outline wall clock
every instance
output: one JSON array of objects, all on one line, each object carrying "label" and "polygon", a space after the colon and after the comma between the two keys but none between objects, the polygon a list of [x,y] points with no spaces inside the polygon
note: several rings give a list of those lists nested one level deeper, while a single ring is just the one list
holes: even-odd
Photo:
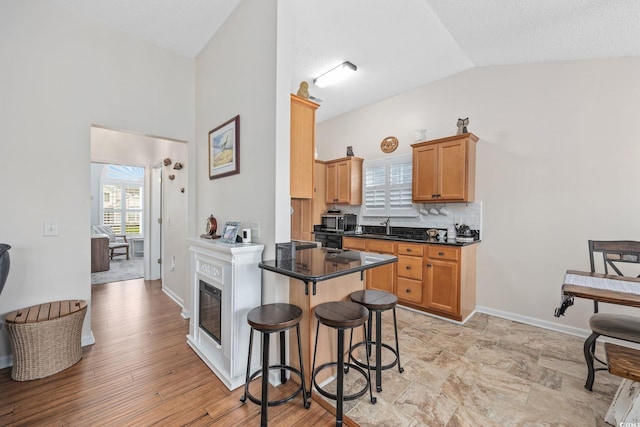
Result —
[{"label": "wall clock", "polygon": [[386,153],[390,153],[396,150],[398,146],[398,140],[396,137],[390,136],[385,138],[384,138],[381,143],[381,150]]}]

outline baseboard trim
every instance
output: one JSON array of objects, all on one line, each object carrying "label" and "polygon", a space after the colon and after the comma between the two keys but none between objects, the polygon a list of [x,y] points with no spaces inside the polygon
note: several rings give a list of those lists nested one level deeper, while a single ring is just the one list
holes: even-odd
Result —
[{"label": "baseboard trim", "polygon": [[584,329],[563,325],[553,322],[546,321],[536,318],[520,315],[515,313],[498,310],[489,307],[477,306],[475,311],[482,313],[518,322],[545,329],[583,338],[587,337],[591,334],[591,330]]}]

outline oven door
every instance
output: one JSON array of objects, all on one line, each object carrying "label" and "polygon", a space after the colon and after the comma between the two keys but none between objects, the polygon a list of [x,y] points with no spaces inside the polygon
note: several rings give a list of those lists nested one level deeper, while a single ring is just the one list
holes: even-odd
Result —
[{"label": "oven door", "polygon": [[199,289],[199,326],[204,331],[219,344],[221,344],[221,312],[222,290],[219,289],[201,280],[199,282],[200,291]]}]

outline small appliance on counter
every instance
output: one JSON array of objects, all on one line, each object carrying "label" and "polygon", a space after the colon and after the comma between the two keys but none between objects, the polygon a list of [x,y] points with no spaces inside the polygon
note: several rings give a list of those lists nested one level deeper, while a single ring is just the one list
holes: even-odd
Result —
[{"label": "small appliance on counter", "polygon": [[457,223],[455,227],[456,231],[456,242],[465,243],[469,243],[479,239],[479,230],[472,230],[468,225],[464,224],[457,225]]},{"label": "small appliance on counter", "polygon": [[342,233],[355,231],[357,224],[357,215],[345,213],[328,211],[327,213],[321,215],[321,230],[327,232]]}]

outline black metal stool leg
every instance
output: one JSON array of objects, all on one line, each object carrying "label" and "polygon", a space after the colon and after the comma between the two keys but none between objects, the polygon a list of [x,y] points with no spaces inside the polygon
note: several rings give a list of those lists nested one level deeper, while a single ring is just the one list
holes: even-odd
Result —
[{"label": "black metal stool leg", "polygon": [[365,340],[366,344],[366,349],[370,358],[371,354],[371,346],[370,342],[372,341],[372,314],[371,309],[369,312],[367,325],[368,327],[368,332],[369,340]]},{"label": "black metal stool leg", "polygon": [[[286,364],[286,356],[285,352],[286,344],[286,338],[285,331],[281,331],[280,334],[280,357],[281,365],[285,366]],[[280,379],[282,384],[285,384],[287,382],[286,371],[285,369],[282,369],[280,373]]]},{"label": "black metal stool leg", "polygon": [[[376,397],[373,397],[372,390],[371,372],[369,355],[367,351],[365,351],[367,364],[368,381],[370,396],[370,400],[372,404],[375,404],[377,401]],[[367,334],[367,329],[366,325],[363,325],[365,342],[368,342],[371,338]]]},{"label": "black metal stool leg", "polygon": [[349,368],[348,364],[351,363],[352,360],[356,360],[355,359],[352,355],[352,350],[353,332],[353,328],[351,328],[350,334],[349,349],[347,362],[346,367],[344,372],[347,373],[349,372]]},{"label": "black metal stool leg", "polygon": [[376,309],[376,339],[375,343],[376,351],[376,388],[377,392],[382,392],[382,387],[381,383],[382,379],[381,375],[382,369],[381,370],[382,362],[382,356],[381,345],[382,341],[381,320],[381,311]]},{"label": "black metal stool leg", "polygon": [[300,328],[298,323],[296,327],[298,347],[299,363],[300,367],[301,379],[301,383],[303,398],[303,403],[305,408],[308,409],[310,406],[310,402],[307,397],[306,385],[305,380],[305,373],[303,365],[303,360],[301,342]]},{"label": "black metal stool leg", "polygon": [[318,338],[320,322],[318,321],[317,323],[314,350],[314,351],[311,374],[310,380],[311,378],[309,390],[308,397],[311,398],[315,377],[315,371],[316,357],[318,341]]},{"label": "black metal stool leg", "polygon": [[253,328],[250,328],[250,337],[249,344],[248,359],[246,373],[246,377],[243,396],[240,399],[241,403],[246,401],[249,382],[252,355],[253,337]]},{"label": "black metal stool leg", "polygon": [[343,382],[344,380],[344,329],[340,328],[336,330],[338,336],[337,349],[338,353],[337,358],[337,390],[336,413],[336,426],[342,426],[343,422],[343,408],[344,386]]},{"label": "black metal stool leg", "polygon": [[267,413],[269,401],[268,397],[269,375],[269,343],[270,333],[264,332],[263,331],[262,371],[262,385],[261,408],[261,427],[267,427]]},{"label": "black metal stool leg", "polygon": [[401,367],[400,358],[399,346],[398,333],[397,326],[396,313],[396,309],[394,305],[393,310],[394,330],[395,336],[396,350],[396,354],[398,365],[398,369],[400,373],[404,373],[404,368]]}]

